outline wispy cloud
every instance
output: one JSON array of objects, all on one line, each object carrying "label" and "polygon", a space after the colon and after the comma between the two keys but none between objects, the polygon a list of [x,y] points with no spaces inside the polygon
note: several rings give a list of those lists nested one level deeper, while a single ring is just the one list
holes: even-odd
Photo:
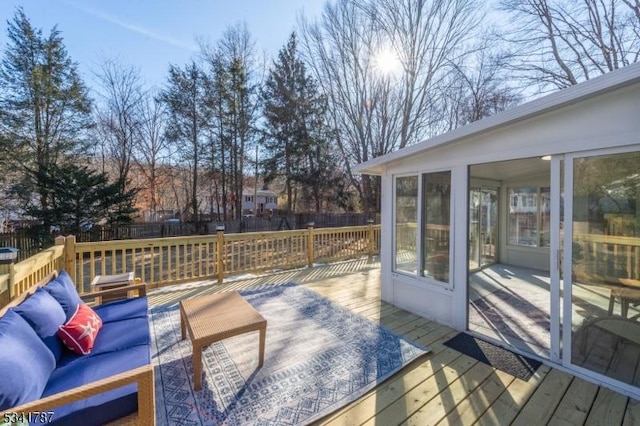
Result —
[{"label": "wispy cloud", "polygon": [[127,22],[111,14],[78,4],[64,1],[69,5],[85,12],[86,13],[113,24],[125,29],[136,33],[157,41],[176,47],[192,51],[198,51],[198,46],[194,43],[182,40],[168,35],[162,34],[139,25]]}]

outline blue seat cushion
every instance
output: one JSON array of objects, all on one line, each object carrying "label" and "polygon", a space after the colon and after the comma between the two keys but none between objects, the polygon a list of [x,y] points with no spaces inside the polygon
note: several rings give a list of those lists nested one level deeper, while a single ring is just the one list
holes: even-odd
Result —
[{"label": "blue seat cushion", "polygon": [[40,398],[55,367],[55,357],[28,323],[17,313],[10,309],[0,320],[0,411]]},{"label": "blue seat cushion", "polygon": [[143,297],[131,298],[95,306],[93,309],[99,316],[102,320],[104,324],[115,321],[131,318],[137,318],[146,317],[148,312],[148,305],[147,296]]},{"label": "blue seat cushion", "polygon": [[134,318],[103,324],[95,340],[93,348],[89,355],[79,355],[67,350],[57,365],[59,367],[64,366],[74,362],[79,358],[94,357],[106,353],[126,350],[131,347],[141,345],[150,345],[150,335],[148,318]]},{"label": "blue seat cushion", "polygon": [[66,315],[66,319],[65,322],[71,318],[75,312],[78,304],[83,303],[79,296],[74,284],[66,271],[62,270],[57,278],[48,283],[43,287],[49,294],[55,298],[62,307]]},{"label": "blue seat cushion", "polygon": [[[51,374],[49,381],[43,393],[43,397],[48,396],[103,379],[150,363],[150,345],[139,345],[120,351],[103,353],[98,355],[77,357],[74,361],[59,367]],[[64,425],[65,417],[72,415],[74,419],[84,419],[83,425],[90,419],[90,424],[102,424],[130,414],[137,410],[137,384],[133,384],[93,396],[56,408],[53,421]],[[71,420],[69,424],[75,424]]]},{"label": "blue seat cushion", "polygon": [[57,335],[58,327],[65,323],[66,315],[62,307],[48,292],[39,287],[34,294],[29,297],[14,309],[35,331],[52,353],[57,362],[63,353],[63,346],[61,341]]}]

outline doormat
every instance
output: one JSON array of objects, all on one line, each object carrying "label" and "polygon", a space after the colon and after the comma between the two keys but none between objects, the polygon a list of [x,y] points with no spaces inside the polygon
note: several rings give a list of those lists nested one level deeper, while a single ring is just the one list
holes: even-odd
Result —
[{"label": "doormat", "polygon": [[460,333],[443,344],[488,365],[526,381],[532,376],[542,363],[539,361],[520,355],[508,350],[477,338],[465,333]]}]

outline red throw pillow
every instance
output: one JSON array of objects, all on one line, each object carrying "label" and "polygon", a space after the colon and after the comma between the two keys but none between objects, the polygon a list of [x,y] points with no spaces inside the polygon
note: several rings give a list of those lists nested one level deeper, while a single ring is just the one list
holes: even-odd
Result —
[{"label": "red throw pillow", "polygon": [[57,333],[60,338],[69,349],[78,354],[82,354],[86,355],[90,353],[99,330],[102,326],[102,320],[87,304],[78,304],[75,312],[68,322],[60,326]]}]

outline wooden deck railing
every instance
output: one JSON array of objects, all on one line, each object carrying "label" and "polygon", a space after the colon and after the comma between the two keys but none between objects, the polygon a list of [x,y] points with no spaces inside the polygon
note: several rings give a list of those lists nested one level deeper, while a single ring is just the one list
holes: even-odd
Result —
[{"label": "wooden deck railing", "polygon": [[[76,243],[74,237],[57,237],[55,246],[16,264],[1,265],[4,269],[0,269],[0,307],[54,270],[67,269],[82,292],[90,291],[90,284],[96,274],[114,274],[133,271],[137,277],[152,285],[165,285],[187,281],[216,278],[221,282],[226,275],[300,266],[378,253],[380,249],[380,225],[361,226],[285,231],[227,234],[220,232],[216,235],[180,237],[87,243]],[[576,271],[580,277],[608,278],[624,284],[628,280],[640,283],[640,238],[579,234],[575,237]]]},{"label": "wooden deck railing", "polygon": [[20,262],[14,264],[4,265],[4,273],[0,275],[0,306],[5,304],[14,297],[22,293],[48,275],[54,270],[60,270],[63,266],[65,246],[65,237],[57,237],[54,246],[47,249]]},{"label": "wooden deck railing", "polygon": [[576,234],[574,240],[574,272],[584,280],[593,280],[599,282],[603,280],[609,283],[624,283],[627,279],[640,283],[640,238],[591,234]]},{"label": "wooden deck railing", "polygon": [[165,285],[194,280],[216,278],[221,283],[225,275],[281,268],[310,265],[317,261],[328,261],[378,253],[380,245],[380,225],[371,225],[338,228],[314,229],[237,234],[226,234],[220,231],[215,235],[179,237],[84,243],[77,243],[74,236],[58,237],[55,246],[18,263],[5,265],[7,271],[0,271],[0,307],[54,270],[67,269],[81,293],[89,292],[91,282],[96,275],[113,274],[133,271],[137,277],[153,286]]},{"label": "wooden deck railing", "polygon": [[321,229],[309,228],[305,230],[227,234],[221,231],[214,235],[132,240],[91,243],[77,243],[73,236],[67,237],[65,243],[65,267],[77,284],[80,292],[89,292],[91,282],[96,275],[115,274],[132,271],[143,281],[153,286],[216,278],[220,283],[226,275],[280,268],[310,265],[317,261],[339,260],[362,255],[373,255],[379,251],[380,225],[371,225]]}]

